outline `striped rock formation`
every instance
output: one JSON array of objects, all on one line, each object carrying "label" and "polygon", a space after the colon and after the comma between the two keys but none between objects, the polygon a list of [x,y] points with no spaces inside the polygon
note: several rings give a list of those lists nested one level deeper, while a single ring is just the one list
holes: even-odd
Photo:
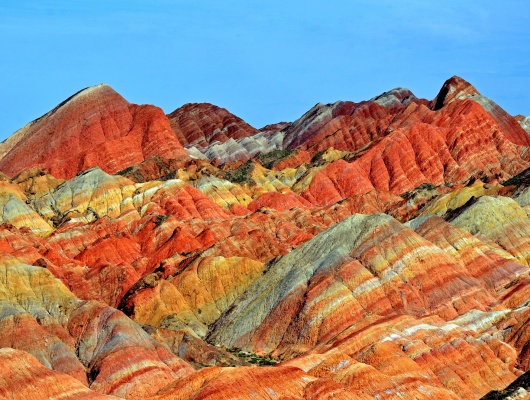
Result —
[{"label": "striped rock formation", "polygon": [[186,152],[172,131],[168,120],[159,108],[149,105],[132,105],[107,85],[102,84],[82,90],[60,104],[53,110],[17,131],[6,141],[0,145],[0,171],[12,176],[32,167],[45,168],[57,178],[71,178],[81,171],[94,166],[98,166],[109,173],[114,173],[126,167],[136,164],[153,155],[162,153],[167,157],[179,159],[188,159]]},{"label": "striped rock formation", "polygon": [[168,115],[171,126],[181,144],[185,146],[190,145],[204,147],[215,142],[225,142],[230,139],[237,139],[251,136],[257,133],[257,130],[238,117],[228,112],[227,110],[208,103],[189,103],[177,109]]},{"label": "striped rock formation", "polygon": [[[179,377],[191,373],[193,369],[154,340],[136,324],[120,312],[102,303],[78,300],[70,291],[45,268],[24,264],[14,257],[2,253],[0,260],[0,294],[2,346],[31,354],[35,359],[24,353],[18,361],[21,367],[26,363],[29,368],[40,370],[51,379],[56,375],[58,382],[65,381],[65,393],[83,393],[82,386],[89,387],[93,392],[132,398],[143,398],[154,393],[166,384]],[[14,355],[4,351],[3,356],[8,358],[8,363],[16,363],[10,359]],[[45,367],[62,374],[54,374],[46,371]],[[10,381],[9,386],[13,392],[15,381]],[[12,379],[23,379],[23,374],[16,375]],[[36,368],[36,359],[40,362],[41,368]]]},{"label": "striped rock formation", "polygon": [[117,397],[98,394],[91,390],[74,378],[68,375],[54,371],[44,366],[34,357],[28,353],[23,351],[15,350],[13,348],[5,347],[0,350],[0,396],[5,399],[24,400],[47,400],[53,398],[58,398],[70,400],[79,399],[98,400],[115,399]]},{"label": "striped rock formation", "polygon": [[267,126],[258,131],[225,110],[208,104],[189,104],[166,116],[154,106],[134,106],[105,85],[83,90],[40,119],[22,129],[0,146],[0,313],[0,398],[31,398],[230,399],[235,398],[354,399],[476,399],[494,390],[502,390],[530,369],[530,178],[525,118],[512,118],[463,79],[452,77],[432,101],[417,98],[407,89],[395,89],[362,103],[319,104],[295,122]]}]

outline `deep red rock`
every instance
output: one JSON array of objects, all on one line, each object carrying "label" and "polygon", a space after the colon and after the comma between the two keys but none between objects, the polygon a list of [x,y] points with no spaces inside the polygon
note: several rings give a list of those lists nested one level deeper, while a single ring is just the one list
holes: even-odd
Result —
[{"label": "deep red rock", "polygon": [[190,145],[204,147],[216,141],[220,142],[224,142],[231,138],[236,139],[254,135],[258,131],[238,117],[232,114],[225,109],[208,103],[190,103],[179,108],[167,115],[169,119],[172,129],[182,145],[186,146]]},{"label": "deep red rock", "polygon": [[251,211],[255,211],[260,208],[265,207],[273,208],[277,210],[282,211],[291,209],[296,208],[308,208],[312,205],[308,201],[297,195],[293,193],[268,192],[262,195],[248,205],[248,209]]}]

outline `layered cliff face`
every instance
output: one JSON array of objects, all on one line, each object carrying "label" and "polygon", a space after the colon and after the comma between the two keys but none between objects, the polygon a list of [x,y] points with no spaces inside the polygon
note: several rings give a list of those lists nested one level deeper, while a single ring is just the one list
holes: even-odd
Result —
[{"label": "layered cliff face", "polygon": [[493,390],[502,390],[530,368],[528,324],[530,320],[530,185],[527,152],[530,143],[523,118],[513,118],[459,77],[452,77],[432,101],[417,98],[407,89],[395,89],[362,103],[342,102],[316,106],[295,122],[270,125],[258,131],[225,110],[208,104],[189,104],[166,116],[154,106],[132,106],[106,85],[84,90],[16,133],[1,145],[0,181],[0,395],[7,398],[131,398],[182,399],[283,398],[476,399]]}]

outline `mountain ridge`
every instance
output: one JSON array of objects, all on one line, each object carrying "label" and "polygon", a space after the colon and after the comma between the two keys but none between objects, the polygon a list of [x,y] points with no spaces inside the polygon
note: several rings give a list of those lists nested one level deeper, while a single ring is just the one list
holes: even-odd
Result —
[{"label": "mountain ridge", "polygon": [[530,268],[530,202],[527,118],[511,116],[460,77],[451,77],[432,100],[418,99],[408,89],[396,88],[362,102],[319,103],[295,121],[254,128],[225,109],[206,103],[187,104],[166,115],[156,106],[131,104],[106,84],[78,92],[4,144],[5,156],[0,161],[0,307],[0,397],[32,397],[167,399],[293,398],[474,399],[505,388],[530,369]]}]

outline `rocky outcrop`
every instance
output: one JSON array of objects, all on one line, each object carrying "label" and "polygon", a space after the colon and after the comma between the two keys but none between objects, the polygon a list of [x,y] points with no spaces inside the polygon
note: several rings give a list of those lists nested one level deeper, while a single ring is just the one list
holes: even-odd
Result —
[{"label": "rocky outcrop", "polygon": [[518,121],[521,126],[526,132],[530,134],[530,117],[524,117],[519,120]]},{"label": "rocky outcrop", "polygon": [[[355,215],[327,230],[274,263],[211,327],[208,338],[216,343],[285,359],[301,356],[286,363],[320,377],[329,377],[375,395],[384,390],[401,391],[402,379],[407,378],[409,393],[417,393],[427,370],[431,393],[444,387],[457,393],[459,397],[472,399],[494,388],[501,388],[514,379],[518,373],[514,368],[517,350],[508,344],[510,335],[504,341],[490,329],[511,319],[512,311],[499,305],[499,300],[510,298],[519,305],[522,298],[512,292],[511,285],[527,275],[527,269],[508,254],[500,255],[495,244],[481,240],[437,217],[425,218],[410,223],[416,233],[400,225],[390,217],[382,215],[363,216]],[[371,384],[359,379],[370,370]]]},{"label": "rocky outcrop", "polygon": [[287,396],[291,399],[306,399],[310,398],[329,399],[367,399],[371,397],[360,391],[350,390],[327,379],[319,379],[305,373],[298,368],[288,367],[265,367],[259,368],[241,367],[236,369],[232,368],[210,368],[202,370],[191,379],[181,380],[166,388],[153,398],[159,400],[168,399],[204,399],[216,397],[216,399],[253,398],[263,399]]},{"label": "rocky outcrop", "polygon": [[453,76],[444,83],[435,99],[431,101],[430,108],[436,111],[456,100],[460,100],[478,95],[480,94],[473,86],[461,78],[456,76]]},{"label": "rocky outcrop", "polygon": [[519,377],[513,382],[509,386],[502,390],[489,392],[486,396],[482,397],[481,400],[490,400],[513,399],[530,399],[530,390],[529,373],[525,373]]},{"label": "rocky outcrop", "polygon": [[212,160],[217,160],[220,165],[238,161],[246,161],[259,154],[264,153],[269,153],[283,148],[282,142],[284,137],[284,132],[269,132],[260,132],[252,136],[237,139],[229,138],[223,142],[215,142],[205,147],[188,146],[187,150],[190,156],[197,158],[204,158]]},{"label": "rocky outcrop", "polygon": [[[333,336],[333,329],[344,330],[336,321],[326,328],[312,321],[311,326],[317,336],[310,335],[304,321],[311,321],[315,313],[325,323],[326,317],[317,299],[323,298],[335,305],[326,309],[334,315],[343,314],[338,312],[339,305],[332,300],[336,296],[341,299],[341,307],[348,308],[351,320],[344,321],[347,327],[355,324],[367,310],[384,315],[397,311],[417,316],[435,313],[448,320],[474,308],[483,309],[495,301],[464,269],[462,265],[435,246],[403,227],[390,217],[378,214],[371,216],[355,215],[329,229],[285,256],[281,260],[270,267],[264,277],[253,285],[222,320],[222,324],[213,327],[210,336],[214,342],[237,347],[250,346],[250,350],[271,351],[280,344],[271,337],[271,332],[287,342],[299,341],[289,336],[304,332],[304,338],[313,346],[326,339],[318,337],[318,332]],[[332,281],[324,285],[327,275],[333,271],[338,275],[350,273],[351,285],[342,279],[335,288]],[[362,299],[366,293],[360,291],[358,285],[367,282],[377,295]],[[286,315],[288,309],[292,319],[296,318],[300,326],[292,325]],[[317,288],[314,306],[307,295]],[[328,286],[329,294],[317,293]],[[437,271],[435,281],[430,268]],[[405,243],[410,243],[410,250],[405,247]],[[356,307],[358,314],[352,312]]]},{"label": "rocky outcrop", "polygon": [[0,181],[0,222],[10,224],[18,228],[28,228],[38,234],[45,235],[51,233],[53,229],[51,224],[47,223],[35,210],[28,205],[29,200],[23,191],[17,186],[6,181]]}]

